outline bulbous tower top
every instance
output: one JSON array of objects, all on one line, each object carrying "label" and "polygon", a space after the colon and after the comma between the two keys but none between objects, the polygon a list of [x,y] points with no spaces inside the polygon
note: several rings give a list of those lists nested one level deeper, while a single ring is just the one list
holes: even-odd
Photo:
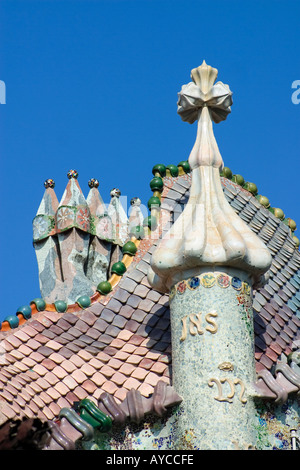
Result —
[{"label": "bulbous tower top", "polygon": [[223,167],[223,161],[213,131],[213,122],[218,123],[226,119],[231,110],[232,100],[232,93],[227,85],[220,82],[214,83],[218,73],[217,69],[207,65],[204,60],[201,66],[192,70],[191,75],[193,81],[183,86],[178,95],[178,113],[184,121],[191,123],[198,121],[196,140],[189,157],[189,162],[192,172],[192,181],[189,200],[184,210],[162,240],[152,256],[151,267],[148,274],[148,278],[151,285],[158,290],[166,292],[177,282],[199,272],[200,267],[234,267],[245,271],[250,274],[255,282],[269,269],[271,262],[270,252],[264,244],[235,212],[228,203],[223,192],[220,177],[220,171]]}]

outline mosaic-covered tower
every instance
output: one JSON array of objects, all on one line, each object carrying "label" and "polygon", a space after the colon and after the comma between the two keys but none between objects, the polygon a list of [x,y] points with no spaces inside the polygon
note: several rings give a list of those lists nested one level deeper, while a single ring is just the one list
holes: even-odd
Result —
[{"label": "mosaic-covered tower", "polygon": [[262,281],[271,264],[271,255],[264,244],[239,217],[231,207],[224,196],[220,178],[223,162],[213,132],[212,122],[219,123],[231,112],[232,94],[228,86],[220,82],[214,84],[218,71],[204,63],[191,71],[192,82],[183,86],[179,94],[178,111],[183,120],[192,123],[198,121],[197,137],[189,158],[192,175],[192,183],[189,200],[184,210],[164,237],[153,254],[148,277],[150,284],[158,290],[170,293],[170,306],[172,341],[173,387],[183,400],[173,424],[174,432],[173,449],[183,449],[186,434],[192,435],[192,446],[200,449],[246,449],[255,447],[257,438],[254,422],[255,414],[255,391],[253,386],[255,378],[253,320],[252,307],[252,286]]}]

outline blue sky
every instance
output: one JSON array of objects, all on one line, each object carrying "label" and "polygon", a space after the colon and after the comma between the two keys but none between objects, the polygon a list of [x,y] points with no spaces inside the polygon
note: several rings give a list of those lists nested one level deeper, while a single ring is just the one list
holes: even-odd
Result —
[{"label": "blue sky", "polygon": [[190,82],[190,70],[204,61],[220,70],[218,79],[228,84],[233,92],[232,112],[226,121],[214,126],[215,133],[225,165],[257,185],[259,193],[269,197],[272,207],[279,207],[298,224],[300,231],[299,187],[300,157],[300,106],[292,103],[292,83],[300,78],[299,46],[300,42],[300,2],[285,0],[240,1],[162,0],[97,0],[92,1],[0,0],[0,79],[6,83],[6,104],[0,106],[0,192],[2,217],[0,282],[1,286],[0,321],[34,298],[40,296],[36,258],[32,243],[32,221],[44,192],[43,180],[53,177],[57,196],[60,200],[67,183],[67,171],[75,168],[79,174],[79,183],[86,196],[88,192],[88,180],[93,177],[100,180],[100,191],[105,202],[109,202],[109,191],[116,186],[128,200],[138,195],[145,205],[152,194],[149,187],[152,167],[157,163],[175,164],[188,158],[196,135],[196,126],[182,122],[177,113],[177,95],[183,84]]}]

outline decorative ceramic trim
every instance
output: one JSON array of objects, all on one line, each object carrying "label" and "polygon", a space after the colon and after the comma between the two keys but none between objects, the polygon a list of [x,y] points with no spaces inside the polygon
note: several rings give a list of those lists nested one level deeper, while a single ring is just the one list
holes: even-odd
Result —
[{"label": "decorative ceramic trim", "polygon": [[[142,396],[138,390],[132,389],[128,391],[124,400],[118,404],[112,396],[106,392],[101,393],[98,402],[98,406],[91,400],[87,398],[73,404],[74,408],[63,408],[59,414],[59,420],[66,419],[71,427],[80,433],[77,440],[92,440],[94,436],[94,429],[103,434],[109,432],[114,424],[124,426],[127,420],[138,423],[149,413],[153,413],[161,418],[166,413],[168,408],[178,405],[182,402],[182,398],[174,391],[173,387],[161,380],[154,386],[154,391],[151,396],[147,397]],[[51,440],[56,441],[64,450],[75,449],[75,444],[62,428],[58,422],[49,421],[50,434],[51,436],[46,448],[51,447]]]},{"label": "decorative ceramic trim", "polygon": [[171,300],[176,294],[183,295],[187,290],[196,290],[201,286],[206,289],[211,287],[216,286],[222,289],[226,289],[231,287],[238,292],[250,296],[251,294],[251,287],[249,283],[241,280],[235,276],[230,276],[226,274],[221,273],[217,274],[213,273],[206,273],[198,276],[194,276],[185,280],[179,282],[172,287],[169,296]]}]

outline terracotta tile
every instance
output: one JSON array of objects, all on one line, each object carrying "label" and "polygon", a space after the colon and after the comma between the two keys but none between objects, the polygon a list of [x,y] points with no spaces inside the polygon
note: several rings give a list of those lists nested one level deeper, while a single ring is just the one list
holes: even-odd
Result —
[{"label": "terracotta tile", "polygon": [[134,308],[128,305],[123,305],[119,313],[119,316],[121,316],[127,319],[131,318],[131,317],[135,310],[134,309]]},{"label": "terracotta tile", "polygon": [[77,320],[78,322],[78,317],[75,315],[71,313],[65,313],[62,318],[62,319],[66,321],[72,325],[76,324]]},{"label": "terracotta tile", "polygon": [[39,409],[42,409],[44,407],[44,403],[39,396],[40,395],[36,395],[36,396],[32,398],[32,402],[33,402],[37,405]]},{"label": "terracotta tile", "polygon": [[147,314],[144,310],[137,309],[133,314],[131,318],[131,319],[140,323],[143,321]]},{"label": "terracotta tile", "polygon": [[44,377],[51,386],[55,385],[59,380],[59,379],[55,374],[51,372],[47,372]]},{"label": "terracotta tile", "polygon": [[133,354],[129,356],[126,362],[132,364],[137,365],[141,362],[142,358],[142,357],[135,354]]},{"label": "terracotta tile", "polygon": [[150,312],[151,308],[154,306],[154,302],[148,299],[143,299],[139,304],[138,306],[140,310],[144,310],[146,312]]},{"label": "terracotta tile", "polygon": [[57,390],[59,392],[60,396],[63,396],[67,394],[69,390],[67,386],[62,382],[61,381],[59,382],[55,385],[54,386],[53,388]]},{"label": "terracotta tile", "polygon": [[[24,354],[19,351],[21,350],[13,350],[10,352],[11,356],[12,356],[18,360],[22,360],[25,356]],[[4,365],[5,358],[5,356],[3,360],[1,358],[1,365]]]},{"label": "terracotta tile", "polygon": [[39,333],[35,336],[34,340],[43,345],[47,343],[49,340],[46,336],[40,333]]},{"label": "terracotta tile", "polygon": [[26,343],[29,339],[30,338],[29,335],[25,334],[22,328],[21,330],[19,330],[14,333],[15,337],[17,337],[22,343]]},{"label": "terracotta tile", "polygon": [[96,372],[91,378],[92,382],[94,383],[99,387],[101,387],[103,383],[107,381],[107,378],[99,372]]},{"label": "terracotta tile", "polygon": [[123,374],[119,372],[117,372],[111,377],[111,381],[115,383],[117,386],[121,386],[127,379],[127,377]]},{"label": "terracotta tile", "polygon": [[44,326],[43,325],[40,321],[36,320],[33,320],[30,322],[30,326],[35,329],[38,333],[40,333],[44,330]]},{"label": "terracotta tile", "polygon": [[48,338],[48,342],[51,338],[52,339],[56,338],[56,333],[51,330],[49,326],[49,328],[44,330],[42,334]]},{"label": "terracotta tile", "polygon": [[50,340],[47,344],[46,342],[46,346],[54,350],[55,351],[59,351],[62,347],[63,346],[59,343],[53,340]]},{"label": "terracotta tile", "polygon": [[67,374],[68,376],[68,374],[65,369],[64,370],[61,366],[57,366],[52,370],[54,371],[52,371],[54,375],[56,375],[59,379],[63,379]]},{"label": "terracotta tile", "polygon": [[148,353],[148,349],[144,347],[137,347],[135,351],[135,354],[142,356],[144,356]]},{"label": "terracotta tile", "polygon": [[57,402],[57,403],[61,409],[64,408],[69,408],[69,403],[64,397],[60,397]]},{"label": "terracotta tile", "polygon": [[7,340],[13,347],[18,348],[22,343],[22,341],[14,335],[13,334],[9,336],[6,338],[6,342]]},{"label": "terracotta tile", "polygon": [[137,379],[141,381],[145,379],[146,376],[149,372],[149,370],[144,369],[140,367],[138,367],[133,371],[131,375],[132,377]]},{"label": "terracotta tile", "polygon": [[115,372],[116,371],[112,368],[106,365],[104,365],[101,370],[101,375],[102,373],[105,377],[110,378]]},{"label": "terracotta tile", "polygon": [[117,349],[110,346],[106,346],[103,351],[106,354],[112,357],[117,353]]},{"label": "terracotta tile", "polygon": [[112,367],[114,369],[118,369],[122,366],[123,362],[117,359],[113,358],[108,362],[108,366]]},{"label": "terracotta tile", "polygon": [[126,324],[126,330],[128,330],[133,333],[135,333],[140,325],[140,323],[136,321],[131,319],[132,320],[129,320]]},{"label": "terracotta tile", "polygon": [[162,374],[165,370],[167,367],[167,365],[163,363],[157,362],[156,363],[155,362],[151,368],[151,372],[158,373],[158,374]]},{"label": "terracotta tile", "polygon": [[90,394],[93,394],[97,388],[97,386],[89,379],[84,382],[83,382],[81,386],[85,390]]},{"label": "terracotta tile", "polygon": [[28,406],[31,411],[33,416],[37,416],[37,415],[39,411],[39,407],[31,400],[31,401]]},{"label": "terracotta tile", "polygon": [[127,345],[126,343],[122,349],[123,352],[130,353],[130,354],[134,352],[136,350],[136,346],[132,344],[127,343]]},{"label": "terracotta tile", "polygon": [[40,352],[33,351],[30,355],[29,357],[33,360],[38,363],[40,363],[45,360],[45,356],[39,353]]},{"label": "terracotta tile", "polygon": [[128,376],[130,376],[135,369],[135,366],[131,364],[127,363],[124,363],[118,371]]},{"label": "terracotta tile", "polygon": [[20,393],[19,391],[19,395],[27,402],[29,402],[31,399],[32,395],[29,394],[25,388],[24,387]]},{"label": "terracotta tile", "polygon": [[4,403],[1,407],[1,413],[2,413],[9,419],[13,419],[15,416],[15,411],[6,403]]},{"label": "terracotta tile", "polygon": [[70,390],[72,390],[76,388],[78,384],[77,381],[74,380],[74,378],[68,375],[69,376],[64,377],[62,381],[68,388]]},{"label": "terracotta tile", "polygon": [[77,396],[79,400],[81,400],[85,398],[86,398],[87,395],[86,390],[85,390],[80,386],[76,387],[73,391],[73,393]]},{"label": "terracotta tile", "polygon": [[[115,316],[115,313],[108,308],[104,308],[101,313],[101,319],[105,320],[107,323],[111,323]],[[98,321],[98,319],[97,322],[95,322],[94,326],[95,328]]]},{"label": "terracotta tile", "polygon": [[150,290],[149,288],[144,285],[140,284],[135,288],[134,294],[142,298],[142,299],[146,297]]},{"label": "terracotta tile", "polygon": [[114,298],[118,300],[123,303],[126,303],[127,300],[130,295],[131,294],[127,291],[121,288],[120,287],[114,295]]},{"label": "terracotta tile", "polygon": [[44,407],[43,410],[43,412],[46,416],[48,420],[53,420],[54,416],[55,417],[53,413],[49,407]]},{"label": "terracotta tile", "polygon": [[114,397],[116,400],[116,401],[120,403],[121,402],[125,399],[128,391],[127,389],[121,388],[122,389],[117,389],[114,393]]},{"label": "terracotta tile", "polygon": [[70,358],[69,360],[77,367],[79,368],[80,367],[84,364],[85,364],[85,361],[80,357],[75,354],[73,354]]},{"label": "terracotta tile", "polygon": [[71,376],[78,384],[82,384],[87,378],[87,376],[80,370],[74,370],[76,371],[72,372]]},{"label": "terracotta tile", "polygon": [[141,344],[144,340],[145,339],[141,336],[137,335],[132,335],[130,339],[127,341],[130,341],[128,342],[137,346],[140,346]]},{"label": "terracotta tile", "polygon": [[56,364],[60,364],[65,360],[64,356],[59,353],[53,352],[55,353],[52,353],[49,357],[49,359],[54,361]]},{"label": "terracotta tile", "polygon": [[121,331],[120,328],[117,327],[112,325],[109,325],[106,331],[106,334],[112,337],[112,338],[116,338],[120,332]]},{"label": "terracotta tile", "polygon": [[114,394],[117,391],[118,387],[115,383],[111,382],[105,382],[102,386],[102,390],[110,394]]},{"label": "terracotta tile", "polygon": [[88,310],[84,311],[82,315],[81,314],[81,319],[90,326],[92,326],[95,322],[97,320],[97,316],[95,315],[90,311],[86,311]]},{"label": "terracotta tile", "polygon": [[131,377],[125,381],[123,385],[123,387],[129,390],[133,389],[137,389],[140,385],[140,382],[136,379]]},{"label": "terracotta tile", "polygon": [[123,351],[118,351],[114,357],[116,358],[114,359],[118,359],[124,362],[128,358],[129,354],[130,353],[125,352],[122,350]]},{"label": "terracotta tile", "polygon": [[40,364],[36,364],[33,368],[33,369],[38,375],[43,376],[48,372],[48,369],[44,367],[44,366]]},{"label": "terracotta tile", "polygon": [[161,353],[159,352],[157,352],[149,351],[146,355],[145,357],[148,359],[156,360],[160,357]]},{"label": "terracotta tile", "polygon": [[87,377],[91,377],[96,371],[94,367],[93,368],[90,364],[86,363],[88,364],[85,364],[81,367],[81,371],[86,374]]},{"label": "terracotta tile", "polygon": [[153,290],[150,290],[148,294],[147,295],[147,299],[152,300],[150,301],[156,302],[161,298],[161,294]]},{"label": "terracotta tile", "polygon": [[79,319],[76,324],[76,329],[81,330],[79,331],[83,334],[86,333],[89,328],[89,325],[83,321],[81,320],[83,319]]},{"label": "terracotta tile", "polygon": [[107,307],[115,313],[119,313],[120,310],[122,306],[122,303],[116,299],[114,298],[112,298],[107,305]]},{"label": "terracotta tile", "polygon": [[44,312],[44,316],[49,319],[52,323],[56,323],[60,318],[62,314],[61,314],[57,312],[46,312],[48,311]]},{"label": "terracotta tile", "polygon": [[92,359],[94,357],[91,354],[84,350],[81,350],[78,354],[83,360],[88,361]]},{"label": "terracotta tile", "polygon": [[36,334],[36,330],[32,327],[31,326],[29,323],[26,323],[24,327],[23,325],[23,329],[22,327],[24,333],[28,335],[30,337],[34,337]]},{"label": "terracotta tile", "polygon": [[70,393],[69,391],[65,397],[65,399],[69,402],[72,407],[74,403],[74,402],[78,401],[78,396],[72,391],[70,391]]},{"label": "terracotta tile", "polygon": [[121,349],[124,345],[126,343],[122,340],[118,338],[116,338],[111,342],[111,346],[117,349]]},{"label": "terracotta tile", "polygon": [[50,331],[55,334],[54,338],[61,335],[64,331],[63,329],[58,326],[54,324],[52,326],[51,324]]},{"label": "terracotta tile", "polygon": [[52,412],[54,416],[54,417],[58,417],[59,416],[60,408],[55,402],[53,402],[49,404],[49,408]]},{"label": "terracotta tile", "polygon": [[18,370],[23,372],[28,370],[28,366],[27,366],[21,362],[19,361],[18,361],[14,364],[16,368],[17,366],[17,369],[20,369]]},{"label": "terracotta tile", "polygon": [[39,396],[40,396],[40,397],[46,405],[47,405],[52,402],[52,398],[44,391],[42,392],[41,392]]},{"label": "terracotta tile", "polygon": [[109,355],[103,352],[99,352],[97,356],[97,359],[103,363],[107,363],[111,358]]},{"label": "terracotta tile", "polygon": [[47,391],[48,395],[50,395],[53,400],[57,400],[60,396],[60,392],[53,387],[50,387]]},{"label": "terracotta tile", "polygon": [[52,360],[48,358],[46,359],[44,359],[41,363],[46,369],[51,370],[55,367],[56,367],[56,363]]},{"label": "terracotta tile", "polygon": [[53,352],[53,350],[45,346],[41,346],[37,351],[37,353],[38,353],[45,357],[49,357]]},{"label": "terracotta tile", "polygon": [[76,366],[69,360],[65,360],[59,365],[68,373],[69,373],[73,372],[76,368]]},{"label": "terracotta tile", "polygon": [[29,356],[32,351],[29,347],[24,344],[22,344],[19,348],[19,352],[20,352],[25,356]]},{"label": "terracotta tile", "polygon": [[100,360],[96,358],[92,358],[89,363],[90,365],[91,366],[95,368],[97,370],[98,370],[103,366],[103,362],[99,361]]},{"label": "terracotta tile", "polygon": [[88,331],[89,336],[95,340],[96,340],[100,337],[101,333],[98,329],[94,328],[90,328]]},{"label": "terracotta tile", "polygon": [[20,391],[24,388],[22,384],[16,379],[18,378],[12,378],[11,381],[12,385],[19,391]]},{"label": "terracotta tile", "polygon": [[41,390],[46,390],[48,389],[50,385],[44,378],[41,377],[36,380],[36,384],[38,385],[43,389]]},{"label": "terracotta tile", "polygon": [[160,379],[160,377],[156,374],[152,373],[154,372],[149,372],[145,379],[146,383],[147,383],[155,387],[155,386]]}]

